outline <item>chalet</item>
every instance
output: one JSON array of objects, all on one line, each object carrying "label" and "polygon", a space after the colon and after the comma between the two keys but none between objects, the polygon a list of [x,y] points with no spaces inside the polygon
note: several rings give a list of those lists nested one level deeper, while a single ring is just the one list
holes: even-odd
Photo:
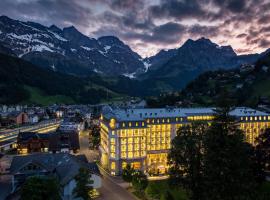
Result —
[{"label": "chalet", "polygon": [[48,152],[49,150],[49,146],[50,134],[46,133],[47,134],[41,134],[33,132],[21,132],[18,134],[17,141],[17,151],[19,154],[23,154],[37,152]]},{"label": "chalet", "polygon": [[88,163],[86,159],[82,159],[82,156],[77,156],[64,153],[57,154],[39,153],[25,156],[15,156],[12,161],[10,168],[10,173],[12,176],[12,193],[13,193],[20,189],[22,185],[26,179],[33,176],[48,177],[55,177],[60,183],[62,199],[67,200],[74,199],[72,192],[76,186],[75,178],[78,173],[80,168],[88,169],[92,176],[88,178],[94,181],[92,185],[95,190],[98,190],[101,186],[101,182],[100,173],[98,168],[95,163]]},{"label": "chalet", "polygon": [[58,153],[63,152],[67,153],[72,152],[76,152],[80,149],[79,140],[79,136],[77,131],[73,131],[65,132],[57,130],[56,132],[46,133],[24,132],[19,133],[17,139],[17,152],[20,154],[24,154],[38,152],[45,152]]},{"label": "chalet", "polygon": [[19,125],[23,124],[28,123],[28,115],[26,113],[19,111],[13,111],[7,114],[7,118],[12,121],[16,124]]}]

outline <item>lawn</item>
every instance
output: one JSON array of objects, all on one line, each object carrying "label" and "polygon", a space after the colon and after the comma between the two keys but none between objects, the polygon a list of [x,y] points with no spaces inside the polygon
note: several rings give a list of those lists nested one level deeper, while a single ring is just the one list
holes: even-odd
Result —
[{"label": "lawn", "polygon": [[69,97],[62,95],[58,95],[50,96],[45,94],[44,92],[37,88],[26,86],[25,85],[25,89],[30,92],[30,98],[27,103],[39,104],[44,106],[52,104],[57,103],[71,104],[74,103],[73,99]]},{"label": "lawn", "polygon": [[187,194],[185,190],[181,188],[174,188],[174,189],[170,187],[167,180],[162,180],[160,181],[149,181],[148,187],[146,189],[146,196],[150,199],[156,199],[158,200],[163,199],[167,191],[171,193],[171,194],[174,198],[174,200],[186,200],[188,199]]}]

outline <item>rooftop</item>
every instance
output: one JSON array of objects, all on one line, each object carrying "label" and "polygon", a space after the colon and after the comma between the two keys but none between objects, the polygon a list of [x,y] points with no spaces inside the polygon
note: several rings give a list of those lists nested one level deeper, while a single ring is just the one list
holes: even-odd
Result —
[{"label": "rooftop", "polygon": [[[185,117],[195,115],[212,115],[216,112],[214,107],[204,108],[144,108],[124,109],[118,108],[112,109],[107,107],[103,112],[103,116],[108,119],[113,118],[114,118],[119,121],[141,121],[147,118],[162,118]],[[239,117],[244,116],[242,117],[249,116],[267,116],[270,114],[263,112],[250,108],[244,107],[238,107],[234,109],[229,113],[233,116]]]}]

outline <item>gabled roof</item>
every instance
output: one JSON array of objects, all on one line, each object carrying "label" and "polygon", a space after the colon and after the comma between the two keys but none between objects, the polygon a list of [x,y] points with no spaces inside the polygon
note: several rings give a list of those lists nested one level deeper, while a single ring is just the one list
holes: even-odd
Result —
[{"label": "gabled roof", "polygon": [[57,175],[60,181],[60,185],[65,185],[77,175],[80,168],[86,168],[90,170],[92,174],[98,174],[99,176],[99,172],[98,168],[95,163],[89,163],[85,162],[73,155],[64,153],[53,154],[45,153],[36,153],[38,154],[34,154],[22,156],[15,156],[12,161],[10,169],[10,174],[15,174],[19,172],[23,167],[31,163],[33,163],[42,166],[47,170],[51,172],[56,172]]}]

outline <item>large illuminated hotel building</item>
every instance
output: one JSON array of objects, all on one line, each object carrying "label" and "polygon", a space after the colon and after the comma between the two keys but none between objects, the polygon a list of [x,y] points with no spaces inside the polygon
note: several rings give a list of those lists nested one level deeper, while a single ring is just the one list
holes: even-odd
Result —
[{"label": "large illuminated hotel building", "polygon": [[[100,147],[101,161],[102,166],[108,170],[113,175],[119,175],[128,163],[132,165],[136,169],[144,171],[150,174],[161,174],[166,173],[168,169],[167,162],[167,155],[171,146],[171,140],[175,137],[177,130],[182,126],[197,121],[205,121],[210,123],[213,118],[214,112],[214,108],[173,108],[151,109],[146,108],[140,109],[114,109],[107,107],[102,113],[100,121],[101,129],[101,143]],[[254,144],[256,137],[268,127],[270,127],[270,115],[266,113],[252,109],[243,107],[238,107],[230,112],[230,115],[234,116],[238,120],[240,129],[244,131],[246,139],[249,143]]]}]

